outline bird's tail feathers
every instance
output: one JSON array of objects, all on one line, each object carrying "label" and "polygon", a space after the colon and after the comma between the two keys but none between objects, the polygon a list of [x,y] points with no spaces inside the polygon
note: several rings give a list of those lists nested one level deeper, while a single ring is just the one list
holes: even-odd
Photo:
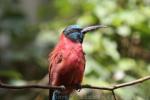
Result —
[{"label": "bird's tail feathers", "polygon": [[61,91],[58,90],[54,90],[56,91],[53,91],[52,99],[49,100],[69,100],[69,95],[62,95]]},{"label": "bird's tail feathers", "polygon": [[49,89],[49,100],[54,100],[52,99],[54,90]]}]

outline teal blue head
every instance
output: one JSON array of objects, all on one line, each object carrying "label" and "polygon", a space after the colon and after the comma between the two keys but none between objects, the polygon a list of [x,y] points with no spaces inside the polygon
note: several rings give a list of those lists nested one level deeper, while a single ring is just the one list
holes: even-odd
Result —
[{"label": "teal blue head", "polygon": [[95,30],[99,28],[104,28],[107,26],[99,25],[91,26],[83,28],[82,28],[78,25],[71,25],[66,28],[65,29],[63,32],[66,37],[73,41],[82,43],[85,35],[86,32],[87,34],[87,32]]}]

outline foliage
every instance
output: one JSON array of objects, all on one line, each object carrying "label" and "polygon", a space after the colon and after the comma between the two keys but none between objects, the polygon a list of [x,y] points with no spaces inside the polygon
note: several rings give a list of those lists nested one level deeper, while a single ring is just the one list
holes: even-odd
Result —
[{"label": "foliage", "polygon": [[[25,13],[21,9],[19,0],[9,1],[11,0],[1,0],[0,3],[0,67],[0,77],[1,81],[6,82],[12,84],[25,84],[32,80],[39,80],[46,75],[48,63],[47,59],[49,53],[57,42],[59,38],[58,38],[62,30],[67,26],[71,24],[78,24],[82,26],[85,26],[97,24],[102,24],[110,26],[109,28],[100,30],[87,34],[84,41],[83,47],[86,54],[86,60],[87,60],[85,73],[85,77],[82,84],[90,84],[99,86],[115,84],[130,81],[150,74],[150,62],[149,64],[150,57],[150,38],[150,4],[149,0],[81,0],[50,0],[40,1],[44,3],[38,5],[38,11],[36,15],[38,19],[37,24],[33,25],[26,17]],[[149,82],[146,82],[141,85],[125,88],[120,89],[116,91],[117,95],[120,100],[150,100],[150,89]],[[38,100],[42,100],[48,96],[45,92],[30,90],[22,90],[20,93],[19,91],[13,92],[15,91],[2,90],[0,93],[0,98],[3,98],[3,100],[9,100],[10,98],[14,100],[31,100],[35,98]],[[106,100],[110,97],[110,93],[98,91],[98,93],[106,97]],[[84,90],[79,93],[79,96],[84,96],[80,94],[87,94],[92,92],[90,90],[84,91]],[[73,96],[72,98],[77,99],[77,96]],[[97,91],[92,91],[96,95]]]}]

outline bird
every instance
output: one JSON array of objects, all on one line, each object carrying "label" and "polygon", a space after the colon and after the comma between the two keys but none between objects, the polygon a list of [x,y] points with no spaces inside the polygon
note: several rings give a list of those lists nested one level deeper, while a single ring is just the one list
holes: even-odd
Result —
[{"label": "bird", "polygon": [[[81,26],[77,25],[69,25],[69,26],[65,28],[61,34],[58,42],[52,51],[49,55],[48,62],[49,60],[49,69],[48,67],[49,75],[49,85],[52,86],[63,86],[66,88],[63,90],[54,90],[50,89],[49,92],[49,100],[69,100],[69,96],[74,90],[74,88],[70,86],[80,86],[83,79],[84,72],[85,68],[86,61],[85,58],[85,54],[83,50],[82,44],[86,33],[92,31],[97,30],[95,29],[104,28],[108,26],[102,25],[95,25],[82,28]],[[70,87],[67,87],[68,86]]]}]

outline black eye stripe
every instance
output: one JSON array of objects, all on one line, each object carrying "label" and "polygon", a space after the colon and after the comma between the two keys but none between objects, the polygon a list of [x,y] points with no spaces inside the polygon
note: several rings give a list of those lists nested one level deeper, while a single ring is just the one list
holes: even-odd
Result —
[{"label": "black eye stripe", "polygon": [[82,43],[83,42],[84,34],[82,34],[81,30],[83,29],[81,28],[75,28],[69,29],[70,28],[66,29],[63,31],[63,32],[65,36],[71,40],[73,40],[73,41]]},{"label": "black eye stripe", "polygon": [[81,32],[81,29],[74,29],[67,31],[67,34],[65,35],[68,35],[75,32]]}]

